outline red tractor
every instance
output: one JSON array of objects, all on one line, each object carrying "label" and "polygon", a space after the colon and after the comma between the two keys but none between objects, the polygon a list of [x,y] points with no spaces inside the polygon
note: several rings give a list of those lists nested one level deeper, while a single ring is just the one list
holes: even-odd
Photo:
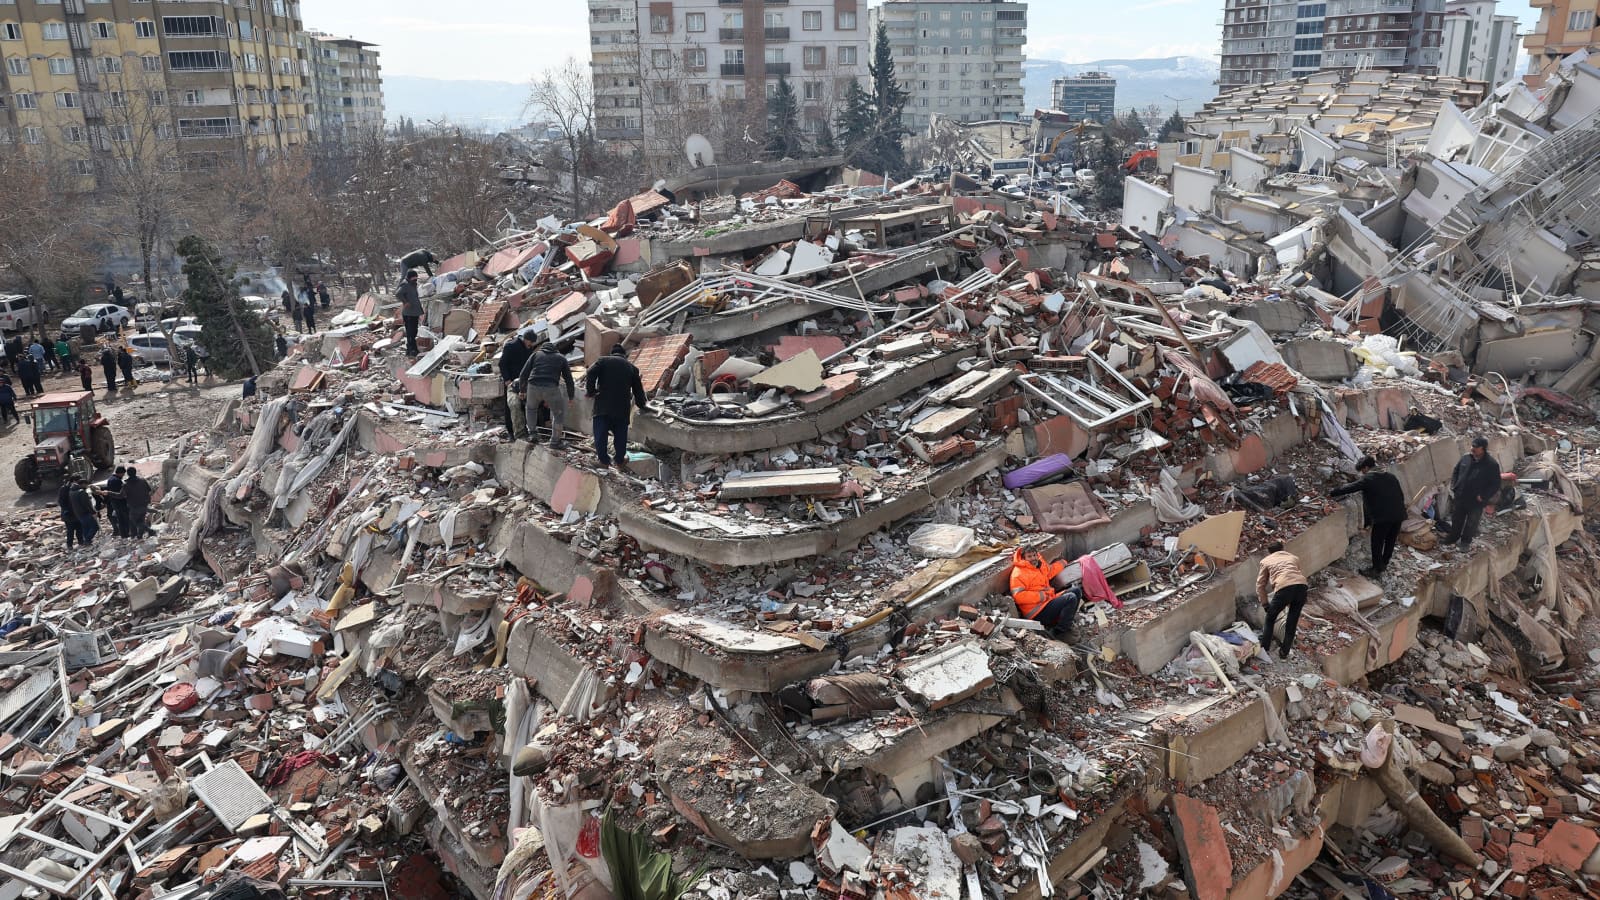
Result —
[{"label": "red tractor", "polygon": [[31,417],[35,441],[33,453],[17,462],[14,472],[16,483],[25,492],[37,491],[47,480],[60,480],[69,474],[79,474],[87,481],[95,471],[112,467],[114,461],[115,445],[109,421],[97,413],[92,391],[47,393],[33,401]]}]

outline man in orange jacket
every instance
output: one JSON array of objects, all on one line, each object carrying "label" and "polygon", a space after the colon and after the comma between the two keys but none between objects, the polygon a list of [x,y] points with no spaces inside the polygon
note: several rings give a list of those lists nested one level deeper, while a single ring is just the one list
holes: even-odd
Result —
[{"label": "man in orange jacket", "polygon": [[1040,554],[1025,554],[1019,549],[1014,552],[1013,567],[1010,577],[1011,595],[1023,617],[1040,622],[1058,638],[1070,634],[1083,594],[1074,588],[1058,592],[1050,582],[1068,566],[1064,559],[1046,563]]}]

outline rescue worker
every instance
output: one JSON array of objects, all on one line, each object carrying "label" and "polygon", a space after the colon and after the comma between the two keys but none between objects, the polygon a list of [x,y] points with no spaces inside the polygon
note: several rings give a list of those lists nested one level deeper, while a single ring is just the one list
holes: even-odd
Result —
[{"label": "rescue worker", "polygon": [[1391,473],[1377,470],[1375,458],[1367,454],[1357,462],[1358,480],[1330,491],[1330,496],[1339,497],[1361,492],[1363,499],[1364,515],[1371,529],[1371,565],[1360,573],[1369,577],[1380,576],[1387,568],[1395,548],[1407,512],[1405,495],[1398,478]]},{"label": "rescue worker", "polygon": [[123,486],[127,534],[136,539],[155,533],[147,523],[148,511],[152,493],[151,485],[140,475],[136,469],[129,466]]},{"label": "rescue worker", "polygon": [[[595,447],[601,467],[615,466],[618,471],[624,470],[627,462],[626,451],[631,414],[630,401],[642,412],[649,409],[639,370],[627,359],[624,347],[619,342],[609,354],[596,362],[586,374],[586,395],[592,399],[592,424]],[[613,438],[614,452],[608,453],[608,437]]]},{"label": "rescue worker", "polygon": [[520,374],[537,344],[538,334],[532,327],[524,329],[504,343],[499,362],[499,370],[504,388],[507,409],[506,418],[508,440],[528,439],[528,427],[525,414],[524,401],[518,391]]},{"label": "rescue worker", "polygon": [[126,345],[119,347],[116,356],[117,363],[122,373],[125,386],[131,388],[137,386],[133,376],[134,364],[134,358]]},{"label": "rescue worker", "polygon": [[73,475],[63,478],[58,489],[57,500],[66,533],[66,545],[69,550],[80,540],[81,532],[78,516],[73,507],[71,496],[73,481]]},{"label": "rescue worker", "polygon": [[565,420],[569,403],[575,399],[575,384],[568,361],[555,344],[547,341],[539,351],[530,355],[518,378],[519,392],[525,396],[525,413],[530,443],[539,443],[535,427],[541,405],[548,409],[551,419],[551,449],[559,450],[565,448]]},{"label": "rescue worker", "polygon": [[[1270,655],[1276,622],[1279,616],[1287,609],[1284,638],[1279,656],[1286,660],[1292,648],[1298,623],[1308,592],[1308,583],[1302,572],[1301,561],[1296,555],[1285,550],[1283,543],[1275,541],[1268,545],[1268,554],[1260,563],[1256,583],[1257,598],[1266,608],[1266,618],[1261,649]],[[1272,593],[1270,603],[1268,599],[1269,587]]]},{"label": "rescue worker", "polygon": [[1066,560],[1057,560],[1046,563],[1040,554],[1026,554],[1019,548],[1014,553],[1010,581],[1011,595],[1022,616],[1039,622],[1056,637],[1063,639],[1071,633],[1082,595],[1076,588],[1058,592],[1050,581],[1067,568]]},{"label": "rescue worker", "polygon": [[431,252],[425,249],[419,249],[407,255],[400,260],[400,269],[403,277],[411,273],[413,269],[420,267],[426,270],[431,279],[434,275],[433,266],[440,261]]},{"label": "rescue worker", "polygon": [[93,502],[84,487],[81,476],[71,476],[68,492],[68,506],[71,514],[77,521],[77,535],[80,545],[86,547],[92,543],[94,536],[98,533],[99,527]]},{"label": "rescue worker", "polygon": [[395,295],[401,301],[401,316],[406,334],[407,355],[414,358],[418,355],[417,336],[423,309],[420,299],[417,284],[418,274],[412,270],[405,273],[403,282]]},{"label": "rescue worker", "polygon": [[1489,441],[1481,436],[1473,439],[1469,452],[1458,461],[1451,478],[1452,494],[1451,520],[1441,544],[1449,546],[1459,542],[1461,549],[1467,549],[1477,534],[1485,507],[1493,503],[1502,490],[1500,465],[1487,451]]}]

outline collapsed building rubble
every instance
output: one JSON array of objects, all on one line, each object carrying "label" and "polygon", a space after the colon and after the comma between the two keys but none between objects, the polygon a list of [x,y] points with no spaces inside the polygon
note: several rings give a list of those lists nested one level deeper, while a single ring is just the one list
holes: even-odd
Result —
[{"label": "collapsed building rubble", "polygon": [[[369,293],[216,418],[141,466],[160,478],[159,533],[145,541],[48,552],[61,524],[40,512],[7,520],[0,590],[0,863],[18,895],[200,897],[237,883],[312,896],[624,896],[645,871],[675,870],[691,897],[1361,896],[1366,878],[1392,892],[1456,896],[1582,895],[1600,874],[1595,608],[1600,551],[1586,515],[1599,498],[1589,316],[1594,211],[1547,181],[1587,177],[1578,160],[1594,131],[1594,69],[1576,60],[1541,93],[1507,88],[1462,113],[1454,86],[1430,85],[1403,127],[1322,130],[1336,99],[1272,107],[1244,145],[1165,168],[1170,200],[1149,213],[1133,180],[1122,224],[1079,220],[993,193],[914,182],[863,189],[775,178],[733,197],[645,191],[592,223],[549,219],[447,260],[425,285],[421,355],[406,358],[390,296]],[[521,332],[554,344],[580,373],[620,344],[651,399],[618,470],[601,468],[586,448],[508,440],[497,353]],[[1513,480],[1471,549],[1438,547],[1433,526],[1449,517],[1451,468],[1480,434]],[[1396,475],[1408,499],[1400,550],[1383,574],[1368,578],[1361,501],[1329,498],[1366,454]],[[1257,564],[1275,540],[1296,553],[1311,584],[1294,654],[1281,663],[1262,653]],[[1054,583],[1089,595],[1065,637],[1022,615],[1006,589],[1018,549],[1067,562]],[[1372,111],[1396,85],[1361,74],[1350,81]]]}]

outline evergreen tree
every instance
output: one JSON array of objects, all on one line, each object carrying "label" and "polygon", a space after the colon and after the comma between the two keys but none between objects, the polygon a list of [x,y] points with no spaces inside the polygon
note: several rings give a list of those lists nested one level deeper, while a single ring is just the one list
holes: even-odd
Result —
[{"label": "evergreen tree", "polygon": [[233,267],[222,264],[217,249],[203,238],[191,235],[180,241],[176,249],[186,260],[181,270],[189,281],[182,298],[201,326],[201,343],[209,350],[211,368],[228,378],[259,375],[262,370],[261,362],[274,360],[275,339],[272,329],[256,312],[245,307],[240,297]]},{"label": "evergreen tree", "polygon": [[909,92],[901,88],[896,79],[896,69],[886,25],[880,20],[875,38],[873,60],[869,68],[873,84],[873,102],[876,128],[873,141],[874,172],[886,172],[892,177],[902,177],[909,172],[905,159],[903,139],[909,133],[903,124],[903,112],[909,97]]},{"label": "evergreen tree", "polygon": [[1168,142],[1179,139],[1186,131],[1186,123],[1181,114],[1175,109],[1171,116],[1162,125],[1158,139],[1162,142]]},{"label": "evergreen tree", "polygon": [[1129,133],[1134,136],[1133,140],[1140,141],[1149,140],[1149,130],[1137,110],[1129,110],[1125,120],[1126,127]]},{"label": "evergreen tree", "polygon": [[821,127],[816,139],[816,149],[819,154],[830,155],[837,153],[838,147],[830,124],[824,119],[821,123]]},{"label": "evergreen tree", "polygon": [[1096,181],[1095,188],[1095,198],[1103,209],[1120,208],[1123,198],[1123,181],[1125,174],[1121,166],[1123,151],[1121,144],[1107,128],[1103,133],[1093,151],[1092,158]]},{"label": "evergreen tree", "polygon": [[774,95],[767,100],[767,151],[777,158],[799,158],[804,152],[804,142],[799,123],[797,99],[786,77],[780,75]]},{"label": "evergreen tree", "polygon": [[871,95],[866,92],[857,80],[852,79],[846,91],[843,105],[836,118],[837,140],[851,166],[870,170],[875,162],[871,155],[873,151],[872,142],[875,129],[875,114]]}]

